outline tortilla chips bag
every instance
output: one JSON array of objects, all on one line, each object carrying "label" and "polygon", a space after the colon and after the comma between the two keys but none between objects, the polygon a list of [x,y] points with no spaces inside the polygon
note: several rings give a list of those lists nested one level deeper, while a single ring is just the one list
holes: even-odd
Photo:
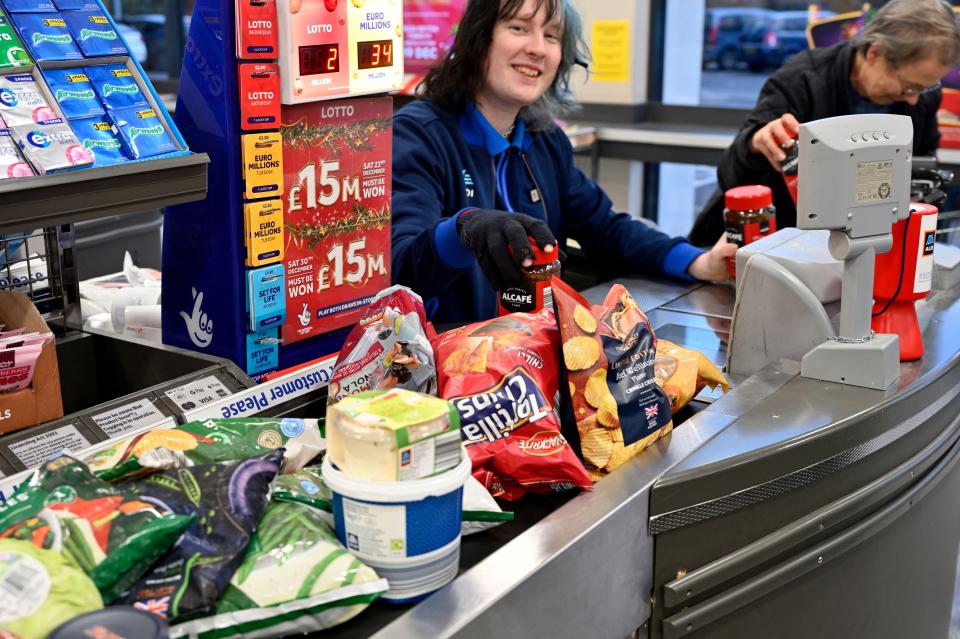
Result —
[{"label": "tortilla chips bag", "polygon": [[671,413],[674,414],[683,407],[707,385],[712,389],[719,385],[725,394],[729,389],[729,384],[720,370],[701,353],[659,338],[657,342],[654,370],[657,383],[662,387],[670,402]]},{"label": "tortilla chips bag", "polygon": [[473,461],[473,476],[496,497],[513,501],[528,492],[543,493],[563,491],[575,488],[591,489],[592,483],[582,464],[560,431],[560,422],[557,412],[559,335],[552,311],[548,309],[535,314],[517,313],[456,329],[438,336],[433,347],[437,356],[440,394],[454,405],[459,413],[464,442]]},{"label": "tortilla chips bag", "polygon": [[580,450],[591,476],[598,479],[626,462],[672,429],[670,401],[655,379],[656,339],[647,318],[623,286],[614,284],[601,305],[593,307],[567,284],[554,276],[551,284],[560,328],[566,382],[563,386],[569,397],[580,440]]}]

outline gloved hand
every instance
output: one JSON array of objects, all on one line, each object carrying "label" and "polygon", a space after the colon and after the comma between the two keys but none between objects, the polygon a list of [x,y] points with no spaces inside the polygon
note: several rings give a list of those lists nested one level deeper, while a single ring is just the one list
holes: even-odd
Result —
[{"label": "gloved hand", "polygon": [[461,214],[457,220],[456,227],[461,240],[476,256],[481,269],[487,279],[495,289],[502,290],[509,286],[521,283],[523,279],[521,267],[531,265],[533,256],[528,237],[532,237],[539,247],[548,252],[556,250],[557,243],[551,231],[545,222],[524,214],[485,209],[475,209]]}]

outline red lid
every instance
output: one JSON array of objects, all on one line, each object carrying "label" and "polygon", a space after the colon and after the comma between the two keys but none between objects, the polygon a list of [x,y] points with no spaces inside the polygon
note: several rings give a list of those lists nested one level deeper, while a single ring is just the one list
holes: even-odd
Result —
[{"label": "red lid", "polygon": [[762,185],[750,185],[731,188],[725,192],[725,207],[730,210],[741,211],[753,210],[768,207],[772,205],[772,193],[769,187]]},{"label": "red lid", "polygon": [[559,253],[555,244],[552,252],[547,253],[537,245],[533,238],[528,238],[533,252],[533,265],[547,265],[559,259],[558,257]]}]

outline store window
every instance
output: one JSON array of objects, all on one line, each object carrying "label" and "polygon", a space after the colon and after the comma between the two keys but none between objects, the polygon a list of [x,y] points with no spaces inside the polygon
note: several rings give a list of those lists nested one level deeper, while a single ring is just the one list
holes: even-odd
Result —
[{"label": "store window", "polygon": [[116,20],[133,54],[154,82],[179,78],[184,47],[195,0],[107,0],[105,4]]}]

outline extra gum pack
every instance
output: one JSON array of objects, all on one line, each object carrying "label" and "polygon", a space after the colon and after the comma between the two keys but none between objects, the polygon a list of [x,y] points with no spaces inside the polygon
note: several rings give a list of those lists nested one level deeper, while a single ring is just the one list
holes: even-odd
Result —
[{"label": "extra gum pack", "polygon": [[0,179],[14,178],[19,177],[27,177],[35,175],[30,165],[25,161],[16,144],[12,138],[9,130],[5,129],[0,129]]},{"label": "extra gum pack", "polygon": [[55,99],[59,104],[65,116],[69,119],[102,116],[105,112],[101,103],[88,76],[80,69],[52,69],[44,71],[44,76]]},{"label": "extra gum pack", "polygon": [[135,106],[148,106],[147,100],[137,83],[131,71],[125,65],[119,64],[84,66],[84,71],[93,85],[104,106],[108,110],[120,109]]},{"label": "extra gum pack", "polygon": [[178,148],[166,131],[158,115],[152,108],[145,106],[136,106],[109,111],[109,115],[129,157],[136,159],[154,156],[177,151]]},{"label": "extra gum pack", "polygon": [[48,121],[11,126],[11,133],[25,157],[39,174],[45,174],[49,172],[93,164],[93,156],[80,142],[69,125],[59,118]]},{"label": "extra gum pack", "polygon": [[55,119],[57,115],[46,100],[36,79],[30,74],[17,74],[13,75],[0,76],[0,115],[7,127]]},{"label": "extra gum pack", "polygon": [[123,42],[112,25],[108,17],[100,10],[93,11],[71,11],[63,14],[74,40],[82,53],[86,57],[91,57],[125,55],[127,51]]},{"label": "extra gum pack", "polygon": [[65,60],[79,60],[83,57],[73,38],[67,23],[59,13],[15,13],[11,16],[18,29],[33,58],[38,61]]}]

